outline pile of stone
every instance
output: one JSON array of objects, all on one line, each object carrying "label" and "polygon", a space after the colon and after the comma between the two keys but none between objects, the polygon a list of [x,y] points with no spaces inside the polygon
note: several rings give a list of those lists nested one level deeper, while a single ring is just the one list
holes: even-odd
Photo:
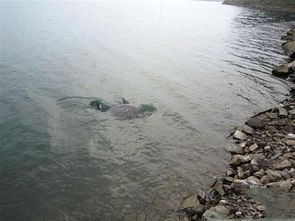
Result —
[{"label": "pile of stone", "polygon": [[290,59],[289,63],[278,66],[274,68],[272,72],[274,76],[285,78],[289,78],[287,79],[295,83],[295,60],[294,62],[295,56],[295,27],[294,27],[289,30],[286,35],[282,37],[282,40],[286,41],[283,44],[283,48]]},{"label": "pile of stone", "polygon": [[266,207],[253,199],[247,195],[247,190],[251,188],[283,188],[289,191],[295,191],[295,98],[294,96],[282,102],[278,107],[277,107],[254,116],[247,121],[244,126],[234,131],[232,135],[232,142],[225,148],[231,155],[229,163],[230,167],[223,176],[215,179],[209,191],[205,192],[201,191],[191,199],[188,200],[191,202],[195,200],[189,207],[182,208],[180,212],[185,215],[187,220],[194,221],[205,220],[212,217],[219,218],[261,218],[265,217]]},{"label": "pile of stone", "polygon": [[[279,188],[291,192],[295,192],[295,88],[292,88],[290,97],[274,108],[260,113],[254,116],[247,121],[244,126],[234,131],[231,135],[231,143],[225,148],[231,155],[229,163],[229,168],[222,177],[215,178],[210,188],[207,192],[201,191],[197,194],[189,197],[185,199],[179,212],[179,220],[192,221],[198,221],[207,220],[213,218],[221,219],[226,218],[262,218],[267,216],[267,208],[263,205],[250,197],[247,193],[250,188]],[[289,64],[278,67],[273,70],[273,74],[280,77],[287,77],[295,82],[295,26],[282,39],[288,41],[283,44],[285,50],[292,60]]]}]

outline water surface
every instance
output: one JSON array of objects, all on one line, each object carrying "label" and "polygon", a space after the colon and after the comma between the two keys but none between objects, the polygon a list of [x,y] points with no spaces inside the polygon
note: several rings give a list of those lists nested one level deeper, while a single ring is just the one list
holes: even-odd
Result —
[{"label": "water surface", "polygon": [[[271,68],[287,58],[282,52],[280,38],[295,18],[295,14],[263,11],[223,5],[219,2],[177,0],[169,1],[102,0],[93,2],[1,1],[0,124],[0,220],[178,220],[174,213],[184,197],[200,188],[207,188],[210,178],[224,171],[228,156],[223,149],[228,133],[233,127],[242,124],[252,113],[275,105],[288,92],[285,83],[271,76]],[[136,105],[153,104],[158,110],[149,117],[123,121],[116,120],[108,112],[102,113],[88,108],[89,101],[99,97],[110,103],[118,103],[122,96]]]}]

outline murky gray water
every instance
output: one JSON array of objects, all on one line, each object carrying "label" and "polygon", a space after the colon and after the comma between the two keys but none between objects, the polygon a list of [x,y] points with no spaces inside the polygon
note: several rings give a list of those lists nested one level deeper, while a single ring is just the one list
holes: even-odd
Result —
[{"label": "murky gray water", "polygon": [[[29,2],[1,1],[0,134],[0,220],[9,220],[175,220],[174,211],[179,205],[183,197],[199,188],[207,186],[211,176],[220,174],[226,166],[227,155],[223,151],[226,136],[233,126],[239,125],[254,112],[268,108],[283,98],[287,91],[285,84],[269,75],[271,68],[286,59],[280,47],[280,37],[295,18],[295,14],[267,12],[223,5],[219,2],[210,2],[179,0],[167,1],[104,0],[93,2]],[[101,113],[87,107],[92,98],[100,98],[112,103],[118,102],[122,96],[135,104],[150,103],[158,109],[149,117],[123,121],[116,120],[108,112]]]}]

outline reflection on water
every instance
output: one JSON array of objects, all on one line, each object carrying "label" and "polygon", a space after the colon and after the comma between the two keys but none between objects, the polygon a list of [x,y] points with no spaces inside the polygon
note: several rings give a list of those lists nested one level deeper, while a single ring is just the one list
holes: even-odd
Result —
[{"label": "reflection on water", "polygon": [[[233,126],[239,125],[252,113],[274,105],[287,91],[285,84],[270,75],[271,68],[287,58],[282,54],[280,38],[294,18],[294,14],[268,12],[223,5],[219,2],[191,1],[180,0],[168,1],[120,1],[113,0],[90,2],[23,2],[5,1],[1,3],[0,141],[0,208],[1,220],[178,220],[174,212],[183,198],[198,188],[207,186],[210,178],[225,170],[227,156],[223,150],[226,136]],[[109,112],[102,113],[88,107],[91,100],[100,98],[111,104],[120,102],[121,96],[136,104],[152,104],[157,110],[149,117],[120,121],[113,118]]]}]

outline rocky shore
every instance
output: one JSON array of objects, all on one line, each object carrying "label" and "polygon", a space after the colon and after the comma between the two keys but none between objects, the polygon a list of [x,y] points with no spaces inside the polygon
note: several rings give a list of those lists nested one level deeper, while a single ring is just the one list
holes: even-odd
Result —
[{"label": "rocky shore", "polygon": [[[206,220],[214,218],[220,219],[229,218],[238,218],[255,219],[268,217],[267,207],[250,196],[249,192],[252,188],[256,190],[271,189],[275,190],[277,189],[286,191],[295,195],[295,89],[292,87],[290,96],[276,107],[260,113],[252,117],[242,126],[231,133],[229,145],[224,148],[232,155],[229,161],[229,167],[223,175],[212,180],[212,184],[209,190],[204,191],[200,191],[194,195],[187,198],[182,202],[182,207],[179,211],[180,220],[195,221]],[[273,74],[291,81],[295,82],[295,26],[282,39],[286,41],[283,46],[290,59],[288,63],[275,68]]]}]

